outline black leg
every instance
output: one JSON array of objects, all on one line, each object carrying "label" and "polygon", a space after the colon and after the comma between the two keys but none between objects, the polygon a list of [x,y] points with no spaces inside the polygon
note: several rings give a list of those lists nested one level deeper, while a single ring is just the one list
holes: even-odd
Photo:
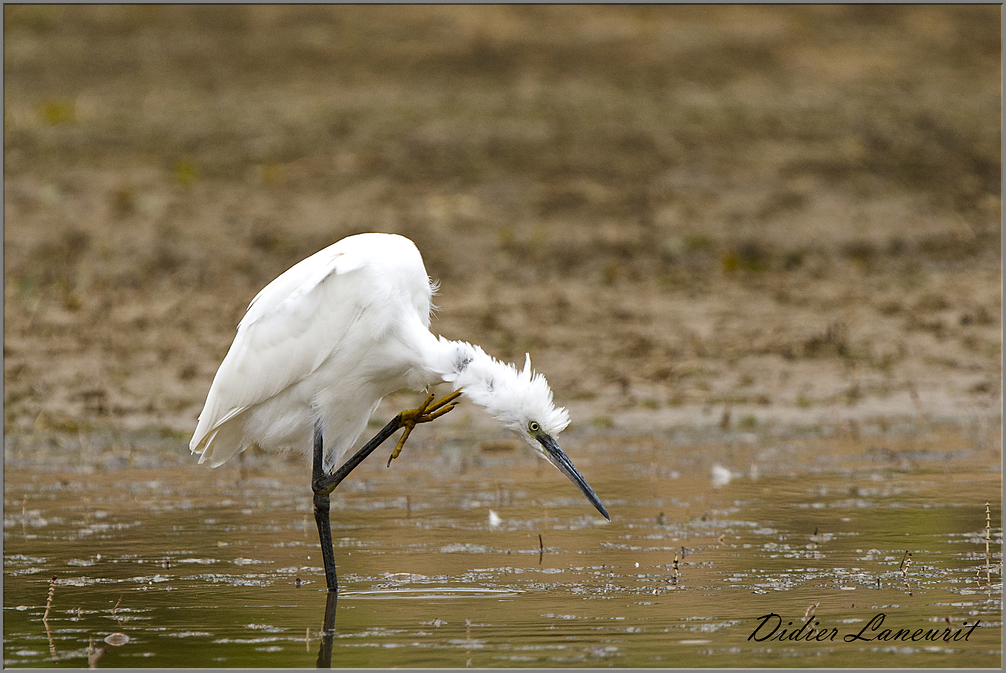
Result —
[{"label": "black leg", "polygon": [[315,425],[314,440],[312,485],[314,493],[314,513],[322,551],[327,588],[330,593],[337,593],[337,579],[330,524],[330,494],[352,470],[393,434],[400,426],[400,419],[397,415],[378,434],[337,470],[331,474],[326,474],[323,465],[323,435],[320,421]]},{"label": "black leg", "polygon": [[316,485],[325,475],[323,467],[323,435],[320,421],[315,425],[314,437],[313,474],[312,482],[314,489],[314,514],[317,528],[319,535],[327,585],[329,592],[337,593],[337,580],[330,524],[330,493],[319,490]]},{"label": "black leg", "polygon": [[356,467],[402,426],[400,414],[394,418],[376,435],[363,447],[339,468],[330,474],[326,474],[322,466],[323,455],[320,424],[316,425],[315,436],[314,470],[312,486],[315,493],[330,494],[352,470]]},{"label": "black leg", "polygon": [[[340,467],[331,474],[324,473],[324,459],[323,433],[320,420],[315,423],[314,436],[312,484],[314,495],[314,512],[321,545],[328,592],[337,593],[337,580],[330,524],[330,495],[346,476],[384,442],[403,426],[431,421],[455,408],[453,404],[444,406],[444,400],[434,405],[427,410],[429,399],[419,410],[403,411],[397,415],[363,447]],[[444,399],[450,401],[456,398],[459,393],[455,393]],[[400,450],[405,436],[396,451]]]}]

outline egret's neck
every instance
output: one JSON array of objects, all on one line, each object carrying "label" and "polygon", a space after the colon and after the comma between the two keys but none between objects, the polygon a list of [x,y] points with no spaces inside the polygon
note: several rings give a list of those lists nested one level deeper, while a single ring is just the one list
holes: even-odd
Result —
[{"label": "egret's neck", "polygon": [[440,336],[438,344],[438,366],[441,379],[461,389],[468,399],[483,407],[503,425],[519,433],[524,433],[529,420],[535,420],[552,432],[561,431],[569,422],[565,409],[556,409],[552,403],[552,393],[543,376],[532,373],[529,356],[522,371],[511,364],[499,361],[487,354],[480,347],[464,342],[447,340]]},{"label": "egret's neck", "polygon": [[487,393],[494,390],[496,378],[507,373],[516,371],[513,367],[497,360],[485,353],[480,347],[461,341],[453,341],[440,337],[438,343],[440,354],[438,366],[438,373],[444,381],[463,389],[470,395],[479,391]]}]

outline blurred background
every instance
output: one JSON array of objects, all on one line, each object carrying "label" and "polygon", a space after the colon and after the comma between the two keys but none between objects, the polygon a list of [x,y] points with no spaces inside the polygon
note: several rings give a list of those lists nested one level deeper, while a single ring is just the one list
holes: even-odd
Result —
[{"label": "blurred background", "polygon": [[442,281],[433,332],[478,343],[494,356],[520,361],[527,350],[577,424],[643,430],[689,423],[752,431],[773,424],[835,424],[854,429],[867,419],[998,417],[1001,413],[1001,10],[1000,6],[383,6],[4,6],[4,433],[150,428],[187,442],[213,375],[252,296],[288,266],[347,235],[367,231],[398,232],[417,242],[431,276]]}]

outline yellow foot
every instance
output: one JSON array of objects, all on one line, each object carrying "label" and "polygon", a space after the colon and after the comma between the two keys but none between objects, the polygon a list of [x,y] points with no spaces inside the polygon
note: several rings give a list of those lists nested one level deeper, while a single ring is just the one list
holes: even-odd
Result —
[{"label": "yellow foot", "polygon": [[421,406],[416,409],[403,411],[398,415],[401,427],[405,428],[404,432],[386,464],[390,467],[391,461],[398,457],[408,437],[417,424],[421,423],[430,422],[442,416],[452,410],[456,405],[451,403],[461,395],[461,391],[457,390],[431,405],[435,396],[430,394]]}]

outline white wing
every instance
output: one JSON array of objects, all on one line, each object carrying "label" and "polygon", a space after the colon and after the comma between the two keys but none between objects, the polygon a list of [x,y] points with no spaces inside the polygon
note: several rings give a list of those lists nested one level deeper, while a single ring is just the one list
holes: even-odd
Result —
[{"label": "white wing", "polygon": [[252,301],[238,328],[235,338],[214,378],[190,445],[192,452],[203,453],[203,460],[211,458],[217,465],[244,448],[243,424],[233,423],[231,428],[225,427],[228,421],[235,420],[244,411],[267,400],[313,372],[339,345],[368,302],[362,291],[360,273],[352,273],[362,268],[366,260],[341,249],[339,242],[302,261],[267,285]]},{"label": "white wing", "polygon": [[[358,376],[351,353],[379,339],[412,307],[422,324],[428,328],[431,290],[420,254],[412,242],[401,236],[384,234],[362,234],[346,238],[300,262],[271,282],[252,300],[228,352],[214,378],[189,448],[215,467],[267,434],[269,443],[294,434],[310,437],[310,410],[326,387],[340,383],[337,379]],[[298,397],[283,399],[281,393],[314,375],[308,390],[313,399]],[[372,414],[377,401],[357,399],[367,407]],[[320,379],[318,370],[327,360],[325,380]],[[367,423],[362,410],[354,423]],[[368,341],[350,344],[344,341],[350,338]]]}]

